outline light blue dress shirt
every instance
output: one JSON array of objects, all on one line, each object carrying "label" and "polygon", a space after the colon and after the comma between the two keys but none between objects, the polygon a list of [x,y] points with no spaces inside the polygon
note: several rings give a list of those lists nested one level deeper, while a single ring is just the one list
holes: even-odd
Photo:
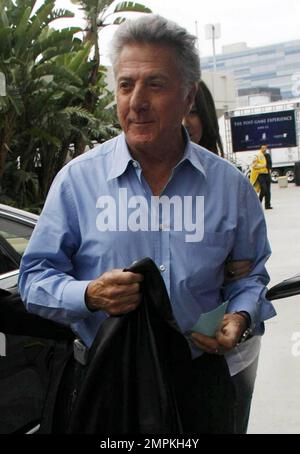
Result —
[{"label": "light blue dress shirt", "polygon": [[[183,201],[181,219],[191,221],[179,223],[178,210],[170,210],[171,216],[167,220],[159,205],[151,204],[154,199],[139,165],[131,156],[126,143],[124,133],[69,162],[58,174],[52,186],[39,219],[21,263],[19,283],[20,291],[28,310],[41,316],[69,325],[86,345],[90,346],[101,323],[108,315],[101,311],[91,313],[86,306],[84,296],[88,283],[105,272],[115,268],[124,268],[136,261],[147,256],[152,258],[161,271],[170,299],[175,317],[183,333],[188,332],[202,313],[217,307],[222,301],[230,299],[228,312],[244,310],[250,314],[253,328],[262,329],[261,322],[275,315],[274,307],[265,298],[265,285],[270,281],[264,265],[270,254],[264,217],[257,195],[246,178],[230,163],[186,139],[186,145],[183,157],[174,169],[162,195],[171,200]],[[228,258],[237,260],[248,259],[254,263],[250,275],[224,286],[224,264]],[[201,241],[188,241],[192,219],[199,226],[203,217],[204,223],[204,235]],[[139,201],[143,210],[148,203],[149,223],[138,217],[137,206],[131,203]],[[201,199],[204,203],[204,213],[200,211]],[[110,216],[114,213],[118,216],[115,220]],[[200,203],[197,212],[196,199]]]}]

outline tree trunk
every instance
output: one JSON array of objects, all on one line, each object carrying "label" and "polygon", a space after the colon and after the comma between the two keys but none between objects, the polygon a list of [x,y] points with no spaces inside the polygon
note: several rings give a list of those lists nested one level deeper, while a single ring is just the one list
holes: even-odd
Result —
[{"label": "tree trunk", "polygon": [[[98,81],[99,70],[100,64],[100,52],[98,38],[97,13],[91,20],[90,24],[90,28],[89,32],[85,35],[85,41],[92,41],[94,46],[94,50],[93,65],[91,72],[89,76],[89,86],[95,86]],[[83,107],[89,112],[94,113],[95,105],[97,101],[97,96],[93,92],[88,90],[85,96]],[[78,156],[84,153],[86,144],[81,134],[75,141],[74,157]]]},{"label": "tree trunk", "polygon": [[0,137],[0,182],[1,182],[5,169],[6,160],[8,152],[10,148],[11,143],[13,134],[13,118],[12,116],[8,116],[8,117],[5,121],[3,132]]}]

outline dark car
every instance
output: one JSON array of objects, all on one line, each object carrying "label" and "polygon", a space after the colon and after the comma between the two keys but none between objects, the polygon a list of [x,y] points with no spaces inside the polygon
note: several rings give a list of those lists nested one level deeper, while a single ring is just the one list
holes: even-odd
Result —
[{"label": "dark car", "polygon": [[[61,371],[65,358],[69,354],[73,339],[73,333],[67,328],[33,314],[28,314],[18,294],[17,285],[20,261],[38,219],[36,215],[0,204],[0,434],[33,433],[40,431],[40,423],[48,419],[47,404],[55,394],[52,385]],[[269,290],[267,297],[271,300],[295,295],[300,293],[300,275],[281,283]]]},{"label": "dark car", "polygon": [[0,204],[0,288],[5,289],[13,286],[17,284],[18,276],[18,270],[21,258],[24,252],[36,223],[38,219],[37,215],[21,210]]},{"label": "dark car", "polygon": [[65,327],[27,312],[18,294],[17,285],[20,261],[38,219],[37,215],[0,204],[0,434],[21,433],[30,433],[38,431],[50,381],[54,360],[58,350],[56,345],[63,340],[72,338],[72,333]]}]

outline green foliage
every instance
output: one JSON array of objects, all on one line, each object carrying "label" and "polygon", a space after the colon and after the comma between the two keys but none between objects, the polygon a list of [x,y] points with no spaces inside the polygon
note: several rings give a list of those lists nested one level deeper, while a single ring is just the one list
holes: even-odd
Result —
[{"label": "green foliage", "polygon": [[[97,99],[101,97],[101,108],[105,110],[105,102],[110,103],[113,95],[106,91],[105,76],[105,69],[99,67],[91,84],[91,75],[94,70],[94,63],[90,58],[92,42],[84,42],[76,37],[79,28],[66,28],[59,30],[51,29],[51,22],[57,18],[72,17],[74,13],[64,10],[54,10],[54,0],[46,0],[33,15],[36,0],[0,0],[0,70],[6,77],[6,96],[0,97],[0,201],[34,211],[38,211],[42,205],[51,183],[56,174],[65,163],[67,158],[77,155],[84,151],[87,145],[92,146],[94,140],[103,141],[119,132],[115,127],[116,117],[114,110],[101,111]],[[92,95],[97,100],[90,110],[86,100]],[[75,146],[79,141],[81,146]]]},{"label": "green foliage", "polygon": [[133,2],[127,1],[117,4],[114,10],[114,13],[125,12],[134,12],[151,13],[151,9],[148,8],[141,4]]},{"label": "green foliage", "polygon": [[[151,9],[139,3],[126,1],[116,4],[110,11],[109,8],[111,4],[112,6],[113,1],[106,1],[102,2],[100,1],[97,3],[106,3],[100,14],[98,14],[97,20],[97,24],[100,28],[108,25],[112,23],[113,24],[117,25],[123,22],[125,18],[121,16],[113,19],[111,16],[121,13],[135,12],[144,13],[152,13]],[[89,1],[85,2],[89,4]],[[97,0],[94,1],[97,2]]]},{"label": "green foliage", "polygon": [[0,96],[0,202],[39,212],[54,177],[67,160],[81,154],[96,141],[102,142],[118,134],[119,130],[113,94],[107,90],[105,81],[106,69],[100,65],[99,29],[113,23],[120,23],[125,19],[120,16],[123,12],[151,12],[148,8],[136,2],[121,2],[112,7],[113,0],[72,0],[84,9],[87,25],[85,39],[79,39],[76,34],[82,29],[73,27],[56,30],[50,26],[55,19],[73,17],[73,13],[67,10],[55,8],[55,0],[44,0],[39,8],[35,10],[36,0],[0,0],[0,71],[4,74],[6,81],[6,96]]}]

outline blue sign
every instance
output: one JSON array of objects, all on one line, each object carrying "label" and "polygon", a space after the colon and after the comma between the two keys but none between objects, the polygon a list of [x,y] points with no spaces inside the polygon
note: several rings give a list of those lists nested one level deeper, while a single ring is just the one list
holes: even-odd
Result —
[{"label": "blue sign", "polygon": [[245,116],[233,117],[231,119],[231,128],[233,152],[256,150],[260,148],[263,144],[267,145],[271,149],[276,148],[297,147],[295,113],[292,109],[291,111],[284,111]]}]

